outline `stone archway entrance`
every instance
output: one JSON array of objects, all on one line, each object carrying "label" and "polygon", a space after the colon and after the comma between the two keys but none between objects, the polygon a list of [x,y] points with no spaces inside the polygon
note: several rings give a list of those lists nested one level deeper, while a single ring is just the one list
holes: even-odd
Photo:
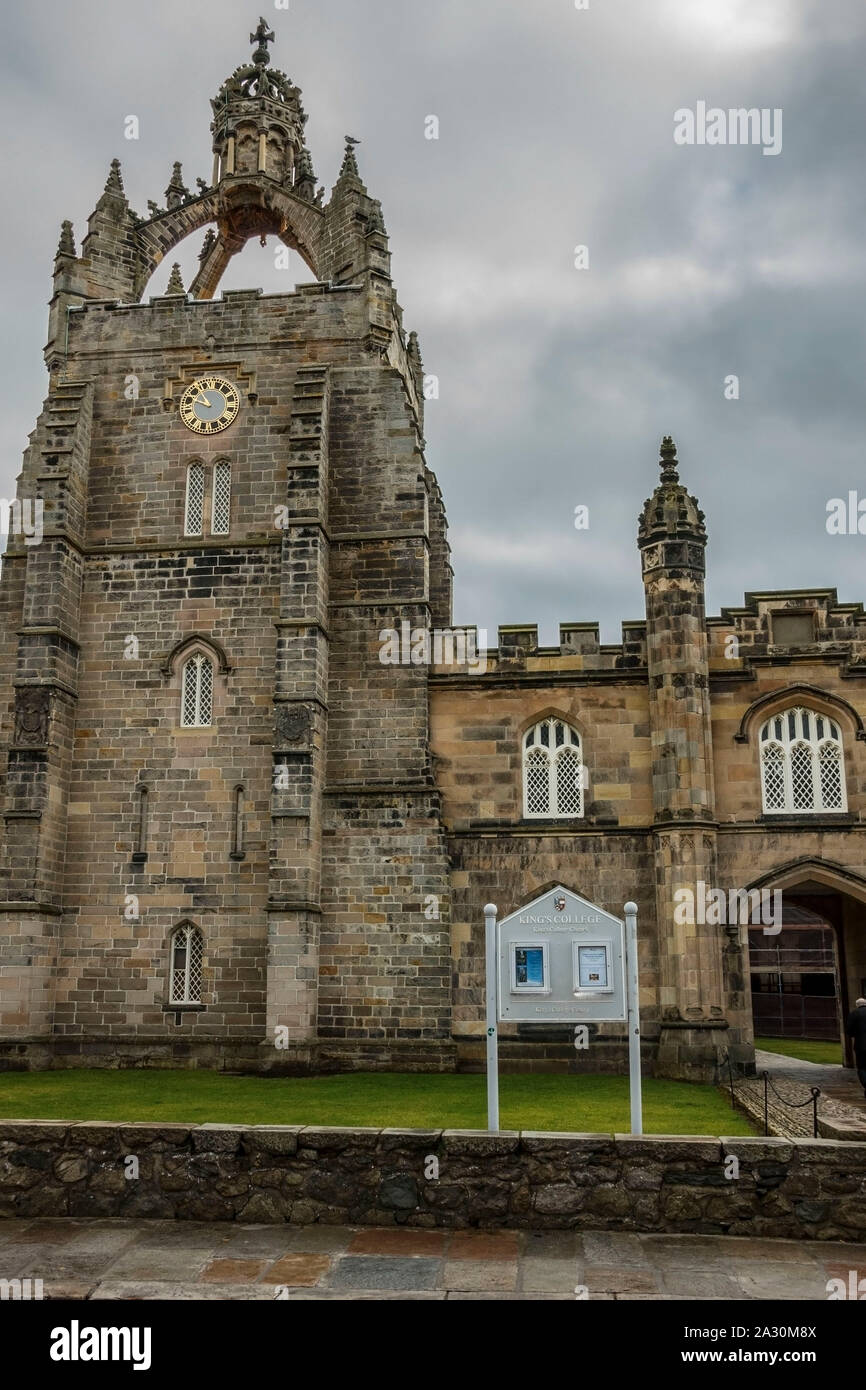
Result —
[{"label": "stone archway entrance", "polygon": [[833,922],[827,918],[837,916],[838,898],[831,904],[818,902],[817,910],[797,895],[785,893],[783,897],[782,931],[775,935],[767,935],[761,927],[749,927],[749,962],[751,981],[754,1037],[839,1041],[841,1031],[840,940]]},{"label": "stone archway entrance", "polygon": [[752,887],[782,890],[782,931],[776,936],[766,934],[759,928],[749,928],[749,966],[755,1036],[839,1040],[841,1064],[853,1068],[853,1055],[843,1024],[858,995],[866,995],[866,880],[846,869],[815,861],[767,876]]}]

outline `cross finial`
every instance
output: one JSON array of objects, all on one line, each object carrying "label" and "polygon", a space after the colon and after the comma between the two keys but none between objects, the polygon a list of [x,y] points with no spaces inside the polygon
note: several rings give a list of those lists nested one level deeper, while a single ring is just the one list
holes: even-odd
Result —
[{"label": "cross finial", "polygon": [[270,61],[270,55],[267,47],[268,43],[275,41],[275,33],[269,29],[264,17],[260,17],[258,28],[255,32],[250,34],[250,44],[259,44],[253,55],[253,63],[260,66],[266,66]]}]

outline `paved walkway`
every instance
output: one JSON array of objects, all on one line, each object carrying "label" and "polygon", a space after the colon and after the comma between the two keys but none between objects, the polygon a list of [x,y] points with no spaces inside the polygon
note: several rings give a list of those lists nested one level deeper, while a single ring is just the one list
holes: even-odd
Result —
[{"label": "paved walkway", "polygon": [[818,1064],[756,1049],[756,1065],[758,1070],[768,1070],[773,1080],[778,1076],[806,1087],[819,1086],[823,1094],[858,1112],[866,1123],[866,1099],[855,1070],[837,1065]]},{"label": "paved walkway", "polygon": [[371,1299],[574,1300],[581,1285],[591,1300],[727,1300],[778,1299],[825,1301],[829,1279],[866,1278],[866,1245],[699,1236],[655,1236],[608,1232],[451,1232],[371,1228],[248,1226],[161,1221],[48,1219],[0,1220],[0,1279],[40,1278],[46,1298],[170,1300]]},{"label": "paved walkway", "polygon": [[[821,1093],[818,1104],[819,1119],[836,1128],[822,1127],[822,1134],[866,1142],[866,1099],[855,1072],[840,1065],[821,1065],[756,1048],[756,1067],[759,1074],[766,1069],[772,1084],[769,1096],[771,1133],[791,1137],[812,1135],[813,1112],[810,1104],[802,1105],[812,1086],[820,1087]],[[741,1099],[748,1102],[750,1113],[762,1123],[764,1087],[760,1075],[756,1079],[738,1081],[737,1092]]]}]

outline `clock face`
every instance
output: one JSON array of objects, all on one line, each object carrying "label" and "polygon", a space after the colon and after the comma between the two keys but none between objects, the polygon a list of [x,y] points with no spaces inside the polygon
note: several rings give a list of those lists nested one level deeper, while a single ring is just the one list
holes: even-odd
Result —
[{"label": "clock face", "polygon": [[214,376],[195,380],[185,391],[180,401],[180,415],[183,422],[191,431],[204,435],[217,433],[227,428],[235,419],[239,410],[239,393],[237,388],[224,378]]}]

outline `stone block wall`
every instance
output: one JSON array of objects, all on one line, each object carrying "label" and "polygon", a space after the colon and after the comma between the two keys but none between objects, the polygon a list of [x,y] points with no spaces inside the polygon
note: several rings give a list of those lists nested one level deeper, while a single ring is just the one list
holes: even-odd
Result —
[{"label": "stone block wall", "polygon": [[[560,1134],[555,1133],[244,1126],[0,1121],[0,1216],[145,1217],[209,1221],[468,1228],[586,1229],[862,1241],[866,1232],[866,1144],[816,1140]],[[739,1160],[739,1177],[733,1181],[724,1174],[731,1158]],[[127,1178],[131,1156],[138,1160],[138,1177]]]}]

